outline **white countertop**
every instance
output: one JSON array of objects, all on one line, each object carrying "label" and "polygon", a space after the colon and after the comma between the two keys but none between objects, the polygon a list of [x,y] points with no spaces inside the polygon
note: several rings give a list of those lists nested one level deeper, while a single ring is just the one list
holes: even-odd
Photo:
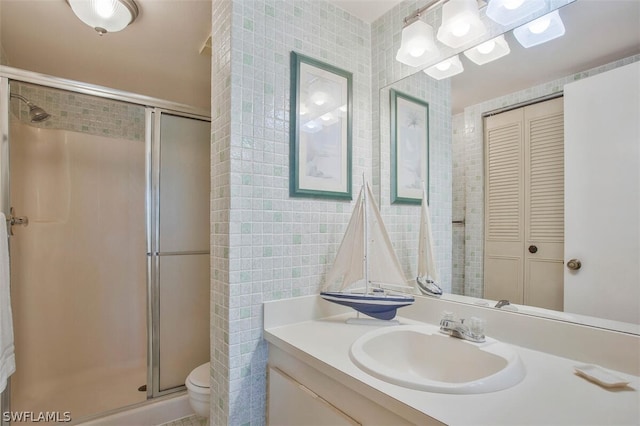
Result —
[{"label": "white countertop", "polygon": [[[375,378],[362,371],[350,360],[349,351],[351,345],[358,337],[378,327],[372,326],[346,324],[345,320],[355,315],[348,313],[328,317],[272,326],[273,321],[265,321],[266,326],[264,336],[268,342],[376,402],[392,408],[396,413],[415,423],[419,423],[416,412],[422,413],[450,425],[512,425],[516,424],[545,425],[557,424],[570,425],[640,425],[640,377],[613,371],[617,375],[631,382],[628,387],[614,390],[603,388],[575,374],[574,367],[585,363],[514,345],[528,372],[522,382],[506,390],[484,394],[462,395],[441,394],[414,390],[391,384]],[[420,324],[415,320],[399,317],[401,324]]]}]

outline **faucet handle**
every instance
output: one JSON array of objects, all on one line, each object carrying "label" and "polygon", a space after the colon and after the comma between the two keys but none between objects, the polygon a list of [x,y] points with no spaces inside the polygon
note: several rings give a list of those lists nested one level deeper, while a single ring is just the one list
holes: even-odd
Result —
[{"label": "faucet handle", "polygon": [[486,320],[476,317],[471,317],[466,321],[466,325],[470,328],[468,329],[475,335],[480,336],[480,335],[484,336],[485,328],[486,324]]},{"label": "faucet handle", "polygon": [[453,312],[449,311],[443,311],[442,316],[442,320],[453,321],[455,320],[455,315]]}]

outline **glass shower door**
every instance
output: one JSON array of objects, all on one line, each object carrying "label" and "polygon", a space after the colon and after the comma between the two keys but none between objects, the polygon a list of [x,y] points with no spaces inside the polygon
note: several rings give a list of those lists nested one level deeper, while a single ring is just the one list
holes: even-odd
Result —
[{"label": "glass shower door", "polygon": [[153,203],[155,226],[151,252],[152,278],[156,308],[154,321],[156,338],[153,346],[156,359],[154,370],[154,395],[160,395],[179,389],[192,369],[209,360],[209,294],[210,176],[210,122],[172,114],[156,110],[152,169],[154,182]]}]

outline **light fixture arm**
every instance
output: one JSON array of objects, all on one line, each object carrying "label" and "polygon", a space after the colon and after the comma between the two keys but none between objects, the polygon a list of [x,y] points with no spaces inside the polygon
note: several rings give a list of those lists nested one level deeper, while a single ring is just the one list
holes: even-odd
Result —
[{"label": "light fixture arm", "polygon": [[424,6],[418,9],[410,15],[404,18],[403,22],[405,26],[409,25],[419,19],[424,14],[438,6],[448,1],[449,0],[433,0]]},{"label": "light fixture arm", "polygon": [[[441,5],[448,2],[450,0],[433,0],[424,6],[418,9],[410,15],[406,16],[403,21],[405,27],[419,19],[423,15]],[[487,0],[477,0],[479,10],[487,6]]]}]

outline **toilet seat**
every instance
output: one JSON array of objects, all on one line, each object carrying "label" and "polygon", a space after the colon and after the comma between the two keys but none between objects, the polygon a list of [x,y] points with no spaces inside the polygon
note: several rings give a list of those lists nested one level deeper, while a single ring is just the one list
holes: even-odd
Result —
[{"label": "toilet seat", "polygon": [[199,393],[210,393],[210,362],[208,362],[199,366],[192,371],[187,378],[185,385],[189,389]]}]

